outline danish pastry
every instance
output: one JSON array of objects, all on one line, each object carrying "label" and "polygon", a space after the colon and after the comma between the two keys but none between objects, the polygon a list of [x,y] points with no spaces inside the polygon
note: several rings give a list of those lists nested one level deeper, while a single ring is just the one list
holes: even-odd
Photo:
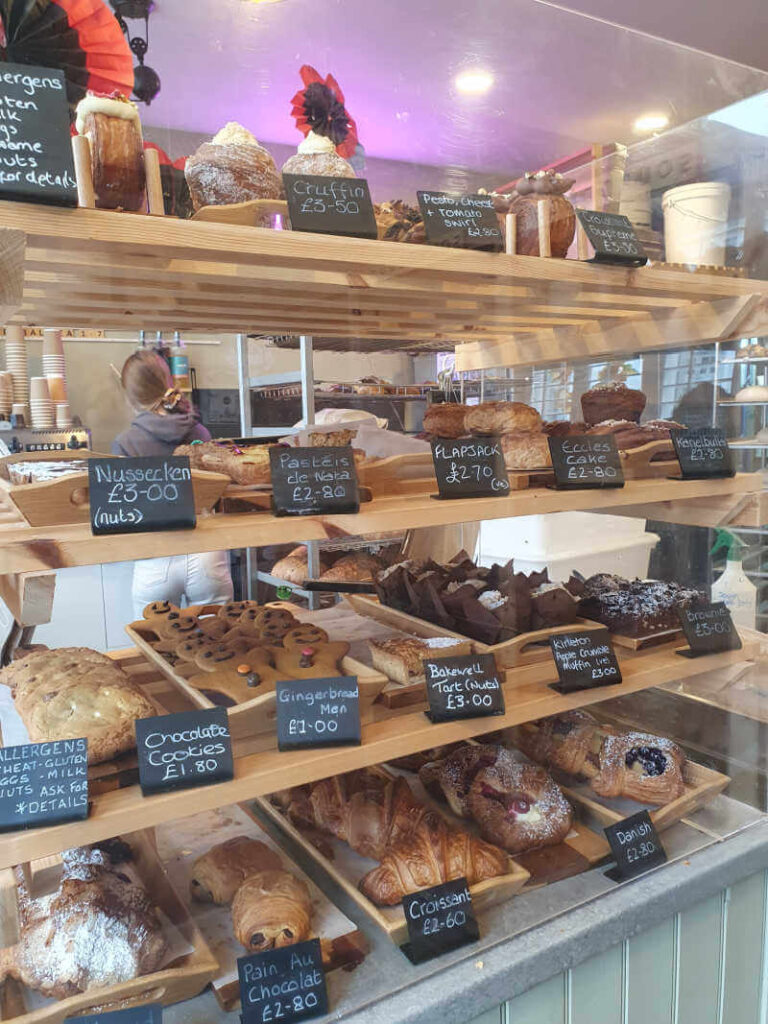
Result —
[{"label": "danish pastry", "polygon": [[500,747],[494,763],[481,768],[474,777],[467,798],[467,807],[486,840],[514,854],[558,844],[567,837],[573,822],[573,810],[555,782],[542,767],[517,762],[509,752]]},{"label": "danish pastry", "polygon": [[592,787],[598,795],[609,798],[626,797],[644,803],[657,805],[669,803],[682,795],[685,789],[683,774],[685,755],[679,746],[668,739],[638,732],[628,732],[623,734],[606,736],[603,740],[600,757],[600,771],[592,780]]}]

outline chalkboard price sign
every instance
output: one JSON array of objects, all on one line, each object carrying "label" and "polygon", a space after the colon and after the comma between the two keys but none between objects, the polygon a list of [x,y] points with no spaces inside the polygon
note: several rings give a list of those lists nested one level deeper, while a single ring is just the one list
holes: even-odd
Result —
[{"label": "chalkboard price sign", "polygon": [[447,499],[490,496],[503,496],[509,493],[510,485],[499,437],[478,438],[458,439],[434,438],[431,443],[433,460],[440,498]]},{"label": "chalkboard price sign", "polygon": [[275,447],[270,450],[271,478],[273,493],[273,508],[277,516],[346,513],[359,512],[359,490],[353,448],[348,445],[321,447]]},{"label": "chalkboard price sign", "polygon": [[279,681],[276,686],[277,734],[279,750],[330,746],[359,745],[361,741],[359,693],[356,676]]},{"label": "chalkboard price sign", "polygon": [[453,196],[442,192],[418,191],[417,196],[424,222],[426,237],[428,244],[500,252],[503,248],[503,238],[491,196],[482,195]]},{"label": "chalkboard price sign", "polygon": [[212,708],[135,720],[140,784],[144,795],[193,787],[231,780],[233,776],[233,760],[227,714],[225,708]]},{"label": "chalkboard price sign", "polygon": [[614,437],[610,435],[576,435],[565,437],[547,437],[555,476],[556,489],[577,489],[620,488],[624,486],[624,477],[619,454]]},{"label": "chalkboard price sign", "polygon": [[377,228],[373,206],[367,181],[359,178],[341,178],[305,175],[283,174],[283,181],[293,230],[373,239],[377,239]]},{"label": "chalkboard price sign", "polygon": [[609,632],[606,628],[591,631],[562,633],[551,636],[549,640],[559,677],[559,683],[551,686],[562,693],[622,683],[622,675],[610,639]]},{"label": "chalkboard price sign", "polygon": [[95,459],[88,460],[90,514],[92,533],[97,535],[191,529],[196,525],[194,496],[189,457],[166,456],[162,457]]},{"label": "chalkboard price sign", "polygon": [[731,617],[730,611],[723,601],[683,608],[678,611],[685,636],[690,646],[688,650],[681,650],[676,653],[686,657],[693,657],[725,651],[741,649],[742,644]]},{"label": "chalkboard price sign", "polygon": [[115,1011],[66,1018],[63,1024],[162,1024],[162,1005],[157,1003]]},{"label": "chalkboard price sign", "polygon": [[239,958],[237,963],[242,1009],[241,1021],[245,1024],[287,1024],[323,1015],[328,1012],[328,1000],[319,938]]},{"label": "chalkboard price sign", "polygon": [[479,928],[473,912],[472,899],[466,878],[460,878],[404,897],[402,902],[408,930],[409,942],[400,948],[413,963],[418,964],[479,939]]},{"label": "chalkboard price sign", "polygon": [[606,873],[609,878],[617,881],[633,878],[667,861],[667,856],[647,810],[643,810],[604,830],[616,862],[616,868]]},{"label": "chalkboard price sign", "polygon": [[671,438],[680,464],[682,479],[702,479],[714,477],[732,477],[734,473],[730,449],[723,429],[715,427],[704,427],[685,430],[671,430]]},{"label": "chalkboard price sign", "polygon": [[27,744],[0,748],[0,833],[86,819],[88,815],[87,742],[84,737],[33,744]]},{"label": "chalkboard price sign", "polygon": [[589,262],[604,263],[614,263],[632,266],[644,266],[647,261],[647,256],[636,235],[633,225],[626,216],[613,213],[577,209],[576,213],[587,236],[594,249],[594,259]]},{"label": "chalkboard price sign", "polygon": [[0,63],[0,198],[72,206],[77,206],[77,191],[69,127],[69,113],[64,74],[60,70],[24,65]]},{"label": "chalkboard price sign", "polygon": [[424,660],[426,685],[429,704],[428,717],[434,722],[438,722],[503,714],[505,710],[504,696],[500,677],[493,654],[473,655]]}]

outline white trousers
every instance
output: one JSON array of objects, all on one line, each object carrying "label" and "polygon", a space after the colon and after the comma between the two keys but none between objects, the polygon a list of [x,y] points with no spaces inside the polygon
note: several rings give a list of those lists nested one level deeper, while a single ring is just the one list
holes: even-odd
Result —
[{"label": "white trousers", "polygon": [[141,619],[146,606],[154,601],[167,600],[181,607],[184,597],[186,605],[195,604],[222,603],[233,599],[233,584],[230,571],[228,552],[220,551],[140,560],[134,563],[132,594],[135,620]]}]

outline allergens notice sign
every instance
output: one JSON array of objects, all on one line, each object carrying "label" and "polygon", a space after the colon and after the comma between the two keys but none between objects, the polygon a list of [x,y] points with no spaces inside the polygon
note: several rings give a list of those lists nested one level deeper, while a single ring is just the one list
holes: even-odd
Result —
[{"label": "allergens notice sign", "polygon": [[69,113],[64,73],[56,69],[0,62],[0,198],[72,206],[77,206],[77,191],[69,125]]}]

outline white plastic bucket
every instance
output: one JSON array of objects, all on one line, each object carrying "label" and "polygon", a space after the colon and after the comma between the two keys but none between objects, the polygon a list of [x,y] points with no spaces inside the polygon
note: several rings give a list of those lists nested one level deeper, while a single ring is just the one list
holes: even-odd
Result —
[{"label": "white plastic bucket", "polygon": [[667,262],[703,265],[723,265],[725,257],[725,245],[731,189],[727,184],[718,182],[701,182],[676,187],[665,192],[662,198],[662,206],[664,217],[665,249]]},{"label": "white plastic bucket", "polygon": [[622,186],[619,213],[626,215],[636,228],[651,228],[651,199],[649,186],[641,182],[629,180],[624,180]]}]

